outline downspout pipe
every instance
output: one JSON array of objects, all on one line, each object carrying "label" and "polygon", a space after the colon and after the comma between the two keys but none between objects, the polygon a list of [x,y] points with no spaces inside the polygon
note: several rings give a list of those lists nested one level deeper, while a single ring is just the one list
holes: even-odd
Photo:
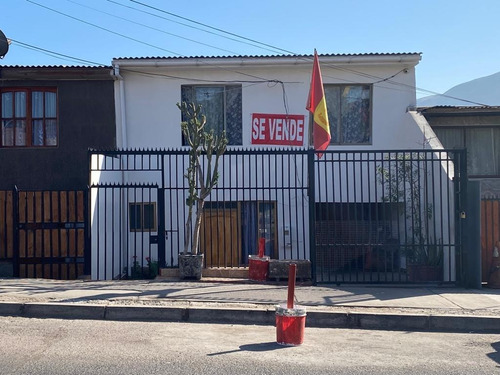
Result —
[{"label": "downspout pipe", "polygon": [[[114,65],[112,73],[115,80],[115,107],[116,109],[116,103],[119,103],[119,108],[117,108],[115,112],[117,119],[116,129],[117,135],[120,130],[121,142],[120,148],[124,150],[128,148],[127,135],[126,111],[125,106],[125,96],[124,79],[120,74],[120,66],[118,64]],[[121,239],[122,243],[126,243],[127,225],[127,215],[122,215],[119,232],[121,235]],[[122,212],[128,212],[127,202],[128,200],[127,196],[121,192],[120,195],[120,201]],[[123,184],[128,178],[127,173],[124,169],[124,162],[123,157],[120,157],[121,181]],[[119,250],[121,260],[126,264],[128,270],[129,260],[126,250],[124,248]],[[112,249],[113,253],[116,249]]]},{"label": "downspout pipe", "polygon": [[[117,132],[120,131],[121,145],[120,149],[127,149],[128,145],[127,138],[126,113],[125,106],[125,97],[124,80],[120,73],[120,65],[114,65],[112,73],[116,83],[118,80],[118,90],[116,90],[116,84],[115,87],[115,102],[118,98],[119,108],[116,114],[119,119],[120,124],[116,128]],[[116,91],[118,92],[116,96]]]}]

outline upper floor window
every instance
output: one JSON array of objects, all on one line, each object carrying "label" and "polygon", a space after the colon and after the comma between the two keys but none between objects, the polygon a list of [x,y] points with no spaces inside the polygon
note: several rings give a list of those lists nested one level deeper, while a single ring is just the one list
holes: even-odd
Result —
[{"label": "upper floor window", "polygon": [[9,89],[0,89],[1,95],[1,147],[36,147],[57,146],[58,142],[57,119],[57,97],[55,88],[34,88],[30,89],[22,88],[13,88]]},{"label": "upper floor window", "polygon": [[324,85],[327,108],[330,127],[331,139],[331,144],[371,144],[372,140],[371,115],[371,89],[369,85]]},{"label": "upper floor window", "polygon": [[[206,115],[207,124],[206,126],[208,130],[213,129],[216,134],[220,134],[225,129],[229,145],[242,145],[242,90],[241,85],[203,86],[188,86],[186,85],[181,87],[181,100],[188,103],[193,102],[202,105],[202,114]],[[182,117],[182,121],[187,120]]]}]

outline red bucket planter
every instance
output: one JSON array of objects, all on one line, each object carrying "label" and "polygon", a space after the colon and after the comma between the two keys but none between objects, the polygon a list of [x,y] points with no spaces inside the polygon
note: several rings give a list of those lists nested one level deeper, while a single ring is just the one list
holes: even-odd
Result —
[{"label": "red bucket planter", "polygon": [[249,279],[256,281],[263,281],[267,280],[268,273],[269,267],[269,260],[270,260],[269,256],[265,256],[261,257],[253,255],[249,255]]}]

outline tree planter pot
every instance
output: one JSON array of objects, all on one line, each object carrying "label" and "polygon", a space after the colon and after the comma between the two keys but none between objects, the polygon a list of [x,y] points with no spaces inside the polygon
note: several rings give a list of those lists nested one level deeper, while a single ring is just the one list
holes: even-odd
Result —
[{"label": "tree planter pot", "polygon": [[407,270],[408,274],[408,280],[412,282],[443,281],[443,271],[442,266],[420,265],[412,264],[408,266]]},{"label": "tree planter pot", "polygon": [[179,254],[179,275],[180,279],[191,279],[200,280],[202,276],[202,272],[204,255],[202,254],[191,254]]}]

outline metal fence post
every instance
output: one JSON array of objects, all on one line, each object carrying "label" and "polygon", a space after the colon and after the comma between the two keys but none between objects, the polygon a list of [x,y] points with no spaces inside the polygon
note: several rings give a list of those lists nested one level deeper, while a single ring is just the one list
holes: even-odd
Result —
[{"label": "metal fence post", "polygon": [[469,181],[468,185],[467,196],[466,218],[464,221],[464,225],[466,226],[468,235],[465,245],[466,249],[464,262],[465,266],[464,274],[465,274],[464,286],[468,288],[480,289],[482,277],[481,272],[481,231],[480,226],[481,220],[480,207],[481,203],[480,190],[480,181]]},{"label": "metal fence post", "polygon": [[165,267],[166,265],[166,239],[165,216],[165,188],[157,188],[158,200],[158,264],[160,268]]},{"label": "metal fence post", "polygon": [[[465,263],[468,257],[468,231],[465,229],[468,204],[467,200],[468,196],[467,187],[468,182],[467,169],[467,159],[466,150],[457,151],[458,155],[455,159],[455,174],[456,184],[455,192],[456,196],[455,200],[456,204],[456,230],[457,234],[455,240],[459,256],[457,258],[459,262],[457,272],[457,278],[458,284],[462,285],[466,282]],[[456,166],[458,163],[458,169]]]},{"label": "metal fence post", "polygon": [[89,210],[90,204],[90,199],[91,195],[89,186],[88,185],[84,192],[84,224],[85,222],[84,229],[84,275],[91,275],[91,255],[90,220]]},{"label": "metal fence post", "polygon": [[311,276],[314,284],[318,283],[317,282],[316,267],[317,269],[316,260],[316,229],[315,206],[315,178],[314,149],[309,149],[307,155],[307,164],[308,186],[309,219],[309,245],[310,249],[311,271]]},{"label": "metal fence post", "polygon": [[17,186],[14,186],[13,193],[13,230],[14,234],[13,243],[13,273],[14,277],[20,277],[20,261],[19,256],[20,258],[19,229],[19,214],[18,210],[19,204],[19,191]]}]

